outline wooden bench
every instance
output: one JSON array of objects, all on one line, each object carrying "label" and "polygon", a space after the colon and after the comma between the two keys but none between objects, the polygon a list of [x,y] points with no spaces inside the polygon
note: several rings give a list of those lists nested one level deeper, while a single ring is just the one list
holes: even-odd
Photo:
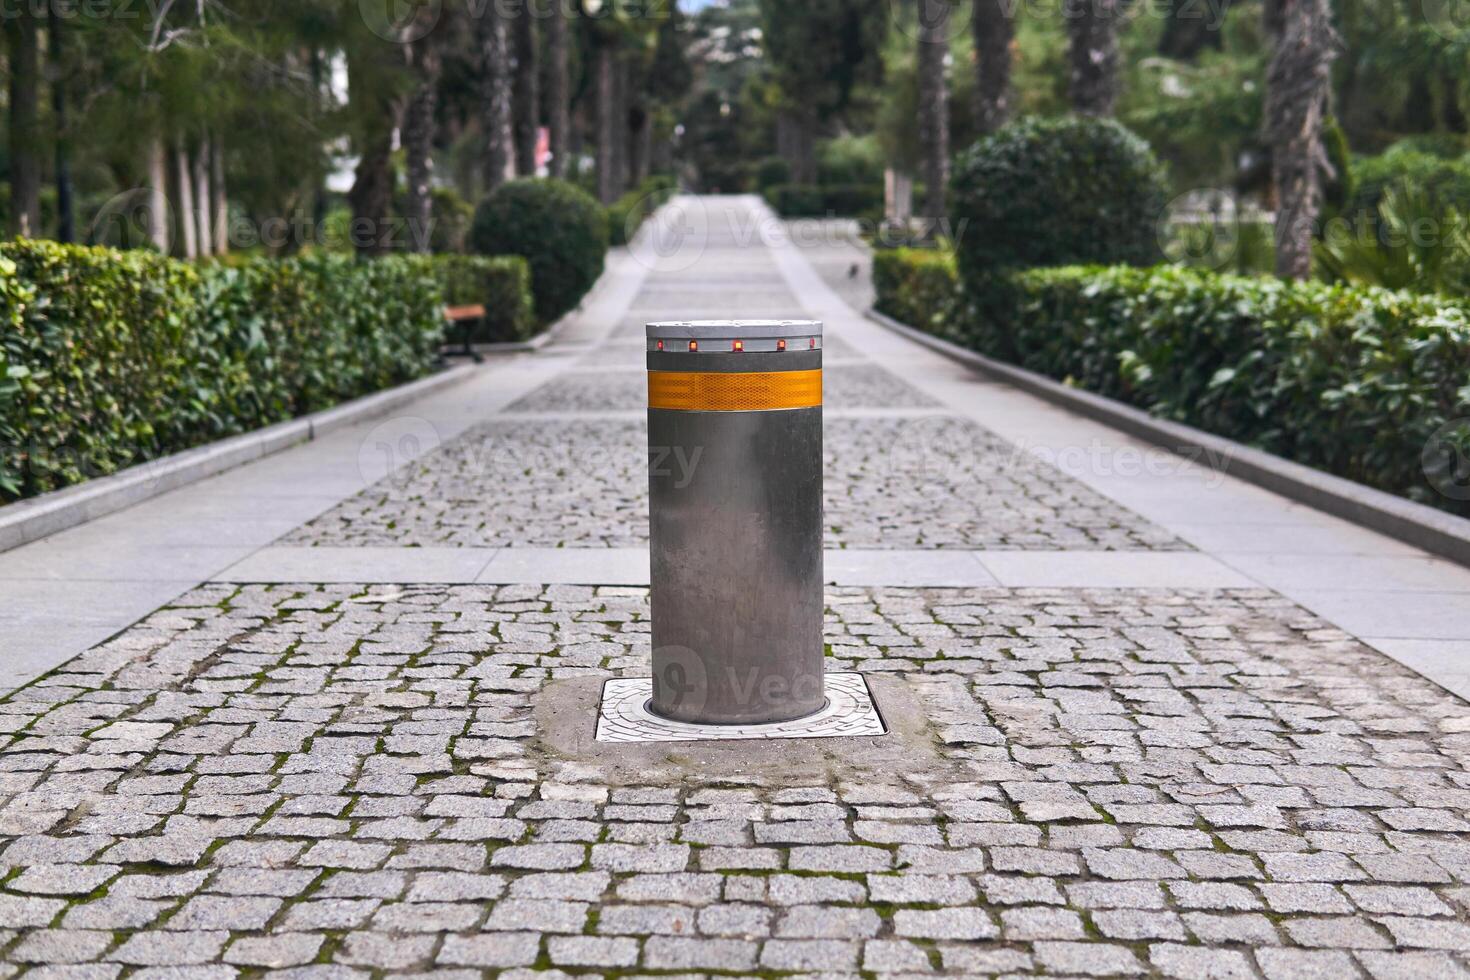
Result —
[{"label": "wooden bench", "polygon": [[452,306],[445,308],[444,315],[446,322],[453,326],[463,325],[463,345],[461,353],[470,357],[476,363],[483,363],[483,357],[473,349],[471,341],[471,325],[476,321],[483,319],[486,313],[485,305],[474,305]]}]

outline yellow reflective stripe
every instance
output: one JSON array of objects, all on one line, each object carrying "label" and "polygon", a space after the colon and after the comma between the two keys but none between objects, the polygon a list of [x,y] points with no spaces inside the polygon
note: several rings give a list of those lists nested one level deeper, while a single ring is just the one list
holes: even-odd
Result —
[{"label": "yellow reflective stripe", "polygon": [[697,411],[747,411],[812,407],[822,405],[822,370],[738,373],[650,371],[649,375],[649,408]]}]

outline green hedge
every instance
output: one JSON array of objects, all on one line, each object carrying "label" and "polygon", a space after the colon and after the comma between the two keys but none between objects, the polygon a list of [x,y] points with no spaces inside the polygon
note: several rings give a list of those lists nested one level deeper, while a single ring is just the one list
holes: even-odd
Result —
[{"label": "green hedge", "polygon": [[1343,216],[1356,221],[1365,216],[1373,216],[1390,188],[1413,189],[1422,192],[1438,207],[1470,211],[1470,162],[1463,158],[1448,158],[1420,150],[1410,143],[1402,141],[1380,155],[1356,158],[1352,163],[1353,189],[1340,210]]},{"label": "green hedge", "polygon": [[655,175],[647,178],[637,187],[617,199],[608,209],[609,244],[616,246],[626,245],[633,237],[643,222],[676,193],[678,184],[672,176]]},{"label": "green hedge", "polygon": [[474,342],[515,342],[527,340],[538,331],[532,296],[530,266],[521,256],[488,257],[450,254],[432,256],[432,265],[447,306],[485,305],[486,317],[470,326],[470,340]]},{"label": "green hedge", "polygon": [[1084,262],[1146,264],[1159,260],[1158,224],[1163,214],[1166,187],[1163,170],[1147,143],[1113,120],[1081,117],[1024,117],[979,140],[956,160],[952,184],[953,220],[958,233],[960,273],[972,288],[1000,269],[1071,264]]},{"label": "green hedge", "polygon": [[884,190],[881,184],[848,184],[826,185],[782,184],[766,188],[763,193],[770,206],[783,217],[858,217],[881,211],[884,204]]},{"label": "green hedge", "polygon": [[500,185],[478,207],[470,237],[474,250],[482,255],[520,255],[527,259],[531,267],[533,293],[537,316],[548,324],[575,307],[601,274],[608,245],[607,213],[593,197],[571,184],[560,180],[523,178]]},{"label": "green hedge", "polygon": [[[1421,459],[1426,446],[1448,421],[1470,416],[1470,317],[1464,303],[1440,297],[1385,290],[1234,276],[1178,267],[1074,266],[1023,271],[998,279],[994,293],[964,299],[946,333],[984,353],[1319,469],[1462,514],[1470,514],[1470,504],[1437,494],[1427,481]],[[886,259],[916,266],[910,273],[888,272],[880,281],[880,309],[913,309],[935,292],[939,263],[913,254]],[[1470,458],[1470,437],[1463,426],[1453,437],[1463,458]]]},{"label": "green hedge", "polygon": [[949,250],[929,248],[876,249],[873,258],[873,278],[877,297],[875,305],[879,311],[903,322],[942,336],[949,336],[954,325],[957,273],[955,257]]},{"label": "green hedge", "polygon": [[395,257],[365,263],[334,254],[199,267],[147,253],[14,240],[0,249],[0,500],[42,493],[218,438],[251,430],[426,374],[433,368],[442,336],[442,297],[427,259]]}]

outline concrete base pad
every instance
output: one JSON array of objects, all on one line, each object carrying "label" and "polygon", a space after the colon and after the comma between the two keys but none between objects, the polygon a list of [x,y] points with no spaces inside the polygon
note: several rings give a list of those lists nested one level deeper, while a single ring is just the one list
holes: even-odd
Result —
[{"label": "concrete base pad", "polygon": [[596,741],[622,743],[727,740],[754,740],[880,736],[888,732],[862,676],[856,673],[828,673],[825,677],[827,704],[815,714],[788,722],[744,725],[711,725],[682,723],[654,715],[648,706],[652,693],[652,678],[623,678],[608,680],[604,686],[596,733]]},{"label": "concrete base pad", "polygon": [[870,672],[862,675],[889,730],[884,737],[793,738],[764,740],[754,752],[750,739],[661,742],[598,742],[596,732],[605,677],[581,677],[549,681],[535,696],[536,764],[571,772],[583,765],[611,785],[683,785],[692,777],[711,782],[783,784],[795,780],[896,778],[918,771],[938,780],[963,781],[965,771],[938,751],[939,740],[932,718],[943,713],[947,685]]}]

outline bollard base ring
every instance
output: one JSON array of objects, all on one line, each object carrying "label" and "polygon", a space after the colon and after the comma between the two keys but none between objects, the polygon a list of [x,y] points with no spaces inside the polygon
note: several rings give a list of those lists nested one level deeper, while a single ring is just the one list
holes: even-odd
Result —
[{"label": "bollard base ring", "polygon": [[845,672],[825,674],[826,705],[815,713],[786,722],[744,725],[734,724],[702,725],[669,720],[655,714],[648,707],[652,694],[652,678],[622,678],[609,680],[604,685],[596,732],[596,741],[619,743],[853,737],[882,736],[888,731],[862,674]]}]

